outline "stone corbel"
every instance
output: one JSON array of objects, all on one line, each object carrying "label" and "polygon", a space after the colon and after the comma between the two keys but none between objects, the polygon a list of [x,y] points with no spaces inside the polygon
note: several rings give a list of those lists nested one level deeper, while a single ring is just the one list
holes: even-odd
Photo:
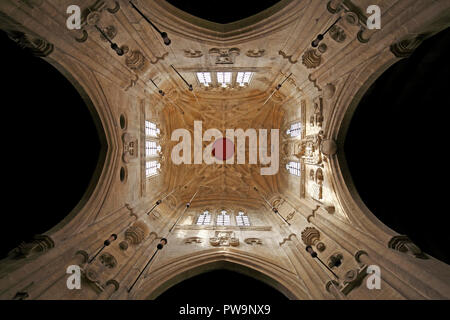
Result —
[{"label": "stone corbel", "polygon": [[136,138],[132,135],[128,133],[124,133],[122,137],[123,145],[123,153],[122,158],[125,163],[129,163],[132,159],[137,159],[138,155],[138,139]]},{"label": "stone corbel", "polygon": [[417,245],[414,244],[408,236],[404,235],[399,235],[392,237],[388,243],[388,248],[404,253],[406,253],[417,258],[424,259],[428,259],[428,258]]},{"label": "stone corbel", "polygon": [[407,39],[404,39],[391,45],[390,47],[390,51],[398,58],[405,58],[410,56],[414,51],[423,41],[426,37],[426,35],[422,34],[416,37]]},{"label": "stone corbel", "polygon": [[46,252],[51,249],[54,248],[55,244],[53,240],[49,236],[45,235],[35,235],[32,241],[27,243],[23,242],[20,245],[9,252],[8,256],[10,256],[14,259],[18,259],[25,258]]},{"label": "stone corbel", "polygon": [[323,242],[320,242],[320,233],[316,228],[312,227],[307,227],[302,231],[301,236],[301,238],[303,242],[306,246],[314,246],[316,247],[318,251],[323,252],[326,248]]}]

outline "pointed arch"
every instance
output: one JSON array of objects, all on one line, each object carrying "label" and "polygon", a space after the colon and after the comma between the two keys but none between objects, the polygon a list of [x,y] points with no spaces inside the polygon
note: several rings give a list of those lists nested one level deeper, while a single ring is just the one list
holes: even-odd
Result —
[{"label": "pointed arch", "polygon": [[150,273],[148,273],[135,293],[133,299],[154,299],[162,293],[173,286],[187,279],[206,272],[219,269],[224,269],[234,271],[256,279],[263,282],[284,294],[287,298],[295,300],[311,299],[298,276],[290,271],[283,268],[269,260],[254,255],[229,248],[231,249],[212,249],[171,259],[162,265],[158,265],[150,269]]}]

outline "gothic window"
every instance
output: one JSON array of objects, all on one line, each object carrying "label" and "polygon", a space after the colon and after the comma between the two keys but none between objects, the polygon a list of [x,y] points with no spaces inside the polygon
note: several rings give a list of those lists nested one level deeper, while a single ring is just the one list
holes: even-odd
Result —
[{"label": "gothic window", "polygon": [[211,73],[209,72],[197,72],[197,77],[199,82],[205,86],[210,86],[208,85],[212,82],[211,77]]},{"label": "gothic window", "polygon": [[159,173],[160,165],[159,161],[157,160],[158,154],[161,150],[161,147],[158,142],[160,131],[156,124],[151,121],[145,120],[145,159],[146,157],[145,166],[145,176],[148,178],[156,175]]},{"label": "gothic window", "polygon": [[148,137],[157,137],[157,136],[160,132],[159,128],[157,128],[156,124],[150,121],[145,120],[145,135]]},{"label": "gothic window", "polygon": [[197,225],[210,225],[211,221],[211,215],[209,211],[207,210],[206,210],[201,214],[200,214],[197,220]]},{"label": "gothic window", "polygon": [[300,121],[295,123],[291,124],[290,128],[287,130],[287,134],[291,136],[292,137],[296,137],[301,135],[301,131],[302,129]]},{"label": "gothic window", "polygon": [[237,216],[236,217],[236,222],[238,226],[250,226],[250,222],[248,217],[244,212],[240,211],[239,211]]},{"label": "gothic window", "polygon": [[248,84],[249,84],[253,73],[251,72],[238,72],[237,74],[236,81],[240,86],[244,86],[246,82]]},{"label": "gothic window", "polygon": [[224,210],[222,210],[220,214],[217,217],[216,224],[222,226],[229,226],[230,224],[230,215],[226,213],[228,212]]},{"label": "gothic window", "polygon": [[217,80],[221,85],[221,86],[225,88],[227,85],[231,83],[231,79],[232,73],[230,72],[217,72]]},{"label": "gothic window", "polygon": [[301,169],[300,168],[300,163],[298,162],[291,161],[286,165],[286,169],[290,172],[289,173],[293,175],[300,176]]},{"label": "gothic window", "polygon": [[206,87],[223,87],[223,88],[239,86],[242,87],[249,85],[252,79],[253,72],[247,71],[223,71],[215,72],[203,71],[195,72],[195,76],[200,84]]},{"label": "gothic window", "polygon": [[160,153],[161,149],[161,148],[159,144],[158,145],[156,141],[146,141],[146,157],[156,156],[159,151]]},{"label": "gothic window", "polygon": [[146,177],[150,177],[155,175],[158,173],[158,169],[160,169],[160,164],[159,162],[155,160],[150,160],[152,161],[146,161]]}]

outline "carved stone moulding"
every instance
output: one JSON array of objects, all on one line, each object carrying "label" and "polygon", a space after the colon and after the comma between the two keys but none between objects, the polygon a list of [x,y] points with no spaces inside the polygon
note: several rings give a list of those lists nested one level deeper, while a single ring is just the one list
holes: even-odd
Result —
[{"label": "carved stone moulding", "polygon": [[343,294],[347,295],[354,289],[358,287],[362,284],[363,280],[367,275],[367,265],[362,265],[360,268],[356,269],[351,269],[347,271],[344,275],[343,280],[343,285],[341,291]]},{"label": "carved stone moulding", "polygon": [[117,266],[117,261],[115,257],[109,253],[102,253],[104,254],[100,255],[99,260],[101,264],[110,269],[115,268],[113,267]]},{"label": "carved stone moulding", "polygon": [[[103,30],[107,36],[110,40],[114,39],[117,34],[117,29],[112,25],[105,27]],[[100,39],[105,42],[108,41],[103,35],[104,34],[100,34]]]},{"label": "carved stone moulding", "polygon": [[301,238],[305,245],[314,245],[320,251],[326,250],[325,249],[325,245],[321,242],[319,242],[320,238],[320,234],[318,230],[316,228],[312,227],[308,227],[303,230],[301,234]]},{"label": "carved stone moulding", "polygon": [[212,48],[209,50],[209,54],[215,56],[216,56],[215,63],[216,64],[233,64],[235,61],[235,57],[239,55],[240,53],[240,49],[238,48],[232,47],[234,48]]},{"label": "carved stone moulding", "polygon": [[259,238],[247,238],[243,241],[246,243],[250,245],[262,245],[263,243],[261,239]]},{"label": "carved stone moulding", "polygon": [[146,65],[147,61],[143,54],[138,50],[130,50],[129,47],[125,45],[121,47],[124,52],[126,57],[125,62],[126,66],[135,71],[143,71],[146,69]]},{"label": "carved stone moulding", "polygon": [[246,56],[254,58],[257,58],[261,57],[265,54],[265,50],[263,49],[256,49],[252,50],[248,50],[246,53]]},{"label": "carved stone moulding", "polygon": [[53,240],[49,236],[45,235],[35,235],[32,241],[27,243],[23,242],[20,245],[9,252],[8,255],[16,259],[25,258],[32,256],[36,254],[42,253],[54,248],[55,244]]},{"label": "carved stone moulding", "polygon": [[406,253],[420,259],[428,259],[428,258],[417,245],[414,244],[408,236],[404,235],[398,235],[393,237],[392,237],[388,243],[388,248],[390,248],[396,250],[400,252]]},{"label": "carved stone moulding", "polygon": [[423,41],[426,37],[426,35],[422,34],[416,37],[407,39],[404,39],[391,45],[390,48],[391,51],[396,57],[401,58],[409,57],[413,52]]},{"label": "carved stone moulding", "polygon": [[188,237],[190,238],[186,238],[184,241],[185,244],[198,243],[202,243],[203,241],[204,240],[200,237]]},{"label": "carved stone moulding", "polygon": [[282,59],[286,59],[292,64],[294,64],[298,62],[298,60],[293,60],[293,55],[288,55],[284,52],[280,50],[278,53],[280,55],[284,58]]},{"label": "carved stone moulding", "polygon": [[123,153],[122,158],[125,163],[129,163],[132,160],[137,158],[138,154],[138,139],[136,138],[132,135],[128,133],[124,133],[122,137],[123,145]]},{"label": "carved stone moulding", "polygon": [[142,221],[138,221],[135,223],[125,231],[125,239],[130,243],[135,245],[140,243],[148,236],[149,230],[148,226]]},{"label": "carved stone moulding", "polygon": [[302,62],[305,67],[309,69],[315,68],[319,66],[321,62],[321,55],[314,49],[309,49],[303,54],[302,58]]},{"label": "carved stone moulding", "polygon": [[7,31],[8,37],[14,41],[22,48],[31,51],[32,54],[39,57],[46,57],[54,51],[54,45],[50,43],[43,39],[37,38],[18,31]]},{"label": "carved stone moulding", "polygon": [[323,94],[326,100],[327,99],[331,99],[335,93],[336,89],[334,85],[330,83],[329,83],[327,84],[326,84],[323,90]]},{"label": "carved stone moulding", "polygon": [[239,240],[238,238],[234,236],[234,232],[232,231],[215,231],[215,236],[210,238],[210,244],[213,246],[239,246]]},{"label": "carved stone moulding", "polygon": [[184,56],[188,58],[199,58],[203,56],[203,53],[199,50],[195,50],[189,49],[187,50],[183,50]]},{"label": "carved stone moulding", "polygon": [[330,36],[334,41],[340,43],[344,42],[346,38],[346,34],[344,30],[340,26],[336,25],[335,25],[329,30]]}]

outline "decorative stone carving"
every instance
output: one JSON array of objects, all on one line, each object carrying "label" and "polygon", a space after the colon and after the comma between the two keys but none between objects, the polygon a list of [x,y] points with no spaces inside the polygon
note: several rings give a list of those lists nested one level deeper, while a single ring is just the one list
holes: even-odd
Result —
[{"label": "decorative stone carving", "polygon": [[307,227],[302,231],[301,236],[301,238],[305,245],[309,245],[314,246],[319,242],[320,238],[320,234],[318,230],[316,228],[312,227]]},{"label": "decorative stone carving", "polygon": [[321,56],[319,52],[315,49],[314,49],[311,48],[306,51],[305,52],[302,57],[302,62],[305,67],[309,69],[315,68],[319,66],[321,62]]},{"label": "decorative stone carving", "polygon": [[89,280],[91,282],[99,282],[99,273],[92,265],[88,265],[86,269],[84,271],[84,275],[88,281]]},{"label": "decorative stone carving", "polygon": [[128,46],[122,46],[122,50],[123,50],[126,57],[125,62],[126,66],[135,71],[144,71],[146,68],[146,63],[147,61],[142,53],[138,50],[129,50]]},{"label": "decorative stone carving", "polygon": [[168,52],[163,53],[161,56],[155,56],[155,60],[150,60],[151,65],[152,64],[156,64],[159,60],[163,60],[168,56]]},{"label": "decorative stone carving", "polygon": [[190,238],[186,238],[184,242],[185,244],[198,243],[202,243],[203,241],[204,240],[200,237],[188,237]]},{"label": "decorative stone carving", "polygon": [[322,140],[322,136],[323,134],[321,130],[319,133],[313,135],[309,135],[300,141],[298,151],[295,156],[304,160],[306,164],[316,165],[320,165],[322,162],[322,156],[320,151],[320,147]]},{"label": "decorative stone carving", "polygon": [[124,91],[128,91],[131,87],[134,87],[139,79],[139,77],[136,73],[134,79],[131,79],[129,84],[125,86]]},{"label": "decorative stone carving", "polygon": [[338,267],[342,264],[343,256],[341,253],[336,253],[332,255],[331,255],[328,260],[328,266],[329,268]]},{"label": "decorative stone carving", "polygon": [[28,291],[34,284],[34,282],[33,281],[16,293],[12,300],[24,300],[28,298],[29,296]]},{"label": "decorative stone carving", "polygon": [[334,94],[336,89],[334,85],[330,83],[329,83],[327,84],[326,84],[323,90],[323,94],[326,99],[330,99],[332,98]]},{"label": "decorative stone carving", "polygon": [[[112,25],[111,25],[107,27],[103,29],[103,30],[107,36],[110,40],[114,39],[117,34],[117,29]],[[103,35],[104,34],[100,34],[100,39],[105,42],[108,41]]]},{"label": "decorative stone carving", "polygon": [[293,211],[286,216],[286,221],[290,221],[294,216],[295,215],[295,211]]},{"label": "decorative stone carving", "polygon": [[323,174],[323,170],[320,168],[318,168],[315,173],[315,182],[320,185],[324,184],[323,183],[324,178]]},{"label": "decorative stone carving", "polygon": [[346,272],[343,279],[343,285],[341,291],[343,294],[347,295],[355,288],[359,287],[361,284],[363,280],[367,275],[367,265],[363,265],[357,269],[351,269]]},{"label": "decorative stone carving", "polygon": [[329,214],[331,214],[335,213],[335,207],[333,206],[326,206],[325,209]]},{"label": "decorative stone carving", "polygon": [[327,4],[327,9],[330,13],[334,14],[341,10],[342,9],[341,5],[342,5],[343,0],[329,0]]},{"label": "decorative stone carving", "polygon": [[414,244],[408,236],[404,235],[399,235],[391,238],[388,244],[388,248],[390,248],[413,256],[417,258],[425,259],[429,259],[428,258],[417,245]]},{"label": "decorative stone carving", "polygon": [[106,8],[106,9],[109,13],[114,14],[120,10],[120,3],[118,1],[114,1],[114,7],[112,8]]},{"label": "decorative stone carving", "polygon": [[344,19],[348,24],[353,26],[358,24],[359,20],[359,19],[358,15],[354,12],[348,11],[350,12],[346,12]]},{"label": "decorative stone carving", "polygon": [[324,139],[326,140],[322,140],[320,146],[320,150],[324,155],[329,156],[335,155],[337,152],[337,145],[335,141],[331,139]]},{"label": "decorative stone carving", "polygon": [[83,259],[81,263],[82,264],[83,264],[87,262],[88,262],[89,256],[87,252],[83,250],[78,250],[75,254],[75,255],[79,255],[83,257]]},{"label": "decorative stone carving", "polygon": [[184,50],[184,56],[188,58],[198,58],[203,56],[203,54],[202,52],[198,50],[194,50],[190,49],[191,50]]},{"label": "decorative stone carving", "polygon": [[218,64],[233,64],[235,60],[235,57],[239,55],[240,53],[240,49],[236,48],[212,48],[208,51],[210,55],[215,55],[216,57],[215,63]]},{"label": "decorative stone carving", "polygon": [[344,42],[346,38],[346,35],[344,29],[337,25],[334,25],[329,31],[330,37],[337,42],[340,43]]},{"label": "decorative stone carving", "polygon": [[325,244],[322,242],[318,242],[316,245],[316,247],[318,251],[323,252],[326,248]]},{"label": "decorative stone carving", "polygon": [[298,62],[298,60],[294,60],[292,59],[292,55],[288,55],[282,51],[281,50],[277,53],[283,57],[283,59],[287,59],[291,64],[294,64]]},{"label": "decorative stone carving", "polygon": [[283,239],[282,242],[279,243],[280,247],[281,246],[287,242],[288,241],[292,241],[291,237],[292,239],[292,237],[296,237],[296,235],[292,233],[288,236],[288,237]]},{"label": "decorative stone carving", "polygon": [[317,182],[312,182],[314,183],[311,183],[311,187],[310,192],[312,198],[316,200],[321,201],[323,198],[323,186],[316,183]]},{"label": "decorative stone carving", "polygon": [[363,263],[362,262],[360,258],[362,255],[366,255],[367,257],[368,253],[363,250],[358,250],[355,254],[354,256],[356,261],[359,263]]},{"label": "decorative stone carving", "polygon": [[102,253],[104,254],[100,255],[99,260],[101,264],[110,269],[115,268],[113,267],[117,266],[117,261],[114,256],[109,253]]},{"label": "decorative stone carving", "polygon": [[122,137],[123,143],[123,153],[122,158],[125,163],[129,163],[132,159],[137,159],[138,153],[138,139],[136,138],[132,135],[128,133],[124,133]]},{"label": "decorative stone carving", "polygon": [[335,288],[336,290],[340,290],[340,286],[339,282],[338,282],[335,280],[331,280],[326,283],[325,287],[327,291],[328,292],[333,293],[334,291],[330,288]]},{"label": "decorative stone carving", "polygon": [[49,236],[45,235],[35,235],[32,241],[27,243],[23,242],[20,245],[9,252],[7,255],[15,259],[26,258],[38,254],[43,253],[51,249],[55,246],[54,242]]},{"label": "decorative stone carving", "polygon": [[324,53],[325,53],[328,47],[327,46],[325,43],[323,43],[318,46],[318,51],[323,54]]},{"label": "decorative stone carving", "polygon": [[90,11],[86,16],[86,23],[91,26],[93,26],[97,25],[100,21],[101,15],[100,17],[100,12],[96,11]]},{"label": "decorative stone carving", "polygon": [[130,227],[125,231],[125,239],[130,243],[135,245],[140,243],[148,236],[149,230],[148,226],[142,221],[137,221]]},{"label": "decorative stone carving", "polygon": [[317,79],[313,79],[312,77],[312,73],[311,72],[308,76],[308,79],[319,92],[322,91],[322,90],[318,84],[317,83]]},{"label": "decorative stone carving", "polygon": [[213,246],[238,246],[239,244],[239,239],[234,236],[234,232],[232,231],[215,231],[215,236],[210,238],[210,244]]},{"label": "decorative stone carving", "polygon": [[122,251],[126,251],[128,249],[128,245],[129,246],[127,241],[123,241],[119,243],[119,247]]},{"label": "decorative stone carving", "polygon": [[322,98],[318,97],[320,98],[315,99],[314,104],[313,125],[315,125],[319,127],[322,127],[323,121],[324,120],[323,113],[323,102]]},{"label": "decorative stone carving", "polygon": [[265,50],[263,49],[256,49],[252,50],[248,50],[246,53],[246,56],[254,58],[257,58],[261,57],[265,54]]},{"label": "decorative stone carving", "polygon": [[426,37],[426,35],[420,35],[414,38],[406,39],[405,39],[391,45],[390,48],[391,51],[396,57],[401,58],[409,57],[412,53],[423,41]]},{"label": "decorative stone carving", "polygon": [[43,39],[33,37],[22,32],[14,31],[7,31],[8,37],[14,41],[22,48],[31,51],[32,54],[39,57],[46,57],[53,52],[54,46],[50,43]]},{"label": "decorative stone carving", "polygon": [[261,239],[259,238],[247,238],[243,241],[246,243],[250,245],[254,245],[254,244],[258,245],[262,245],[263,243]]}]

